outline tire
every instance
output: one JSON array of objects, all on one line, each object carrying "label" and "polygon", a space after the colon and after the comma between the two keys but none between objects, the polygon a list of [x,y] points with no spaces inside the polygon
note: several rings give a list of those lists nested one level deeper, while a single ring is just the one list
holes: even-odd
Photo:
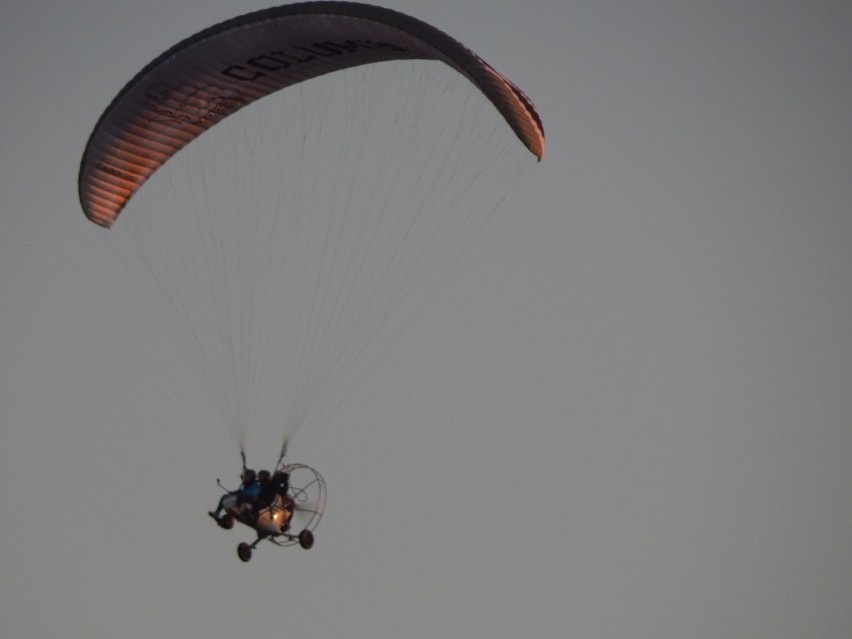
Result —
[{"label": "tire", "polygon": [[305,529],[300,532],[298,538],[299,543],[302,548],[307,550],[313,546],[314,542],[314,536],[312,531]]},{"label": "tire", "polygon": [[227,512],[221,519],[219,524],[222,528],[227,530],[232,528],[234,525],[235,519],[233,515]]},{"label": "tire", "polygon": [[248,562],[251,558],[252,554],[252,550],[251,546],[247,543],[243,542],[238,545],[237,549],[237,553],[240,559],[244,562]]}]

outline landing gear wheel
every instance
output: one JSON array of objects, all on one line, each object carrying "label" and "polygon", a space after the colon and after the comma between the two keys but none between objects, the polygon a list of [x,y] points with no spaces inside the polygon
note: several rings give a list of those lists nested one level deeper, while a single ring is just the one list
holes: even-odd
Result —
[{"label": "landing gear wheel", "polygon": [[235,518],[231,513],[226,513],[219,521],[219,525],[224,529],[229,530],[234,526]]},{"label": "landing gear wheel", "polygon": [[252,549],[250,544],[243,542],[238,545],[237,549],[237,553],[239,557],[243,562],[247,562],[251,559],[252,553]]},{"label": "landing gear wheel", "polygon": [[314,536],[311,530],[305,529],[299,533],[298,539],[300,546],[304,549],[309,549],[313,546],[314,542]]}]

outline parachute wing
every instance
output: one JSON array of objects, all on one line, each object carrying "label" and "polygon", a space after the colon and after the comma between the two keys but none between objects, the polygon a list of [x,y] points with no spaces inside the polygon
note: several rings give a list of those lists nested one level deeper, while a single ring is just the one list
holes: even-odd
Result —
[{"label": "parachute wing", "polygon": [[175,153],[222,119],[272,92],[334,71],[382,61],[408,59],[430,59],[442,61],[469,79],[495,106],[524,145],[540,160],[546,147],[541,122],[530,100],[511,82],[467,48],[439,30],[419,20],[388,9],[347,2],[303,2],[250,13],[213,26],[177,44],[149,64],[127,84],[102,115],[89,140],[81,164],[78,185],[81,205],[89,220],[109,228],[137,189]]}]

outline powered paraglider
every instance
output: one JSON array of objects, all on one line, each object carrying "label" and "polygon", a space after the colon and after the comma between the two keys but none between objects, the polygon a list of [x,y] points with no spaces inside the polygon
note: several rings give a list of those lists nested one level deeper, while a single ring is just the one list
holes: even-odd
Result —
[{"label": "powered paraglider", "polygon": [[[382,360],[405,325],[447,275],[458,256],[512,189],[530,152],[540,161],[546,144],[540,119],[527,95],[473,52],[432,25],[388,9],[349,2],[306,2],[250,13],[205,29],[170,48],[131,79],[102,114],[85,148],[77,184],[83,211],[92,222],[115,230],[141,267],[157,292],[199,377],[242,450],[250,424],[280,424],[275,430],[285,443],[324,424]],[[312,531],[323,511],[320,506],[292,511],[302,530]],[[324,504],[324,482],[315,470],[310,486],[322,488],[305,503]],[[284,545],[295,542],[287,533],[273,537]],[[296,476],[309,468],[289,466]]]}]

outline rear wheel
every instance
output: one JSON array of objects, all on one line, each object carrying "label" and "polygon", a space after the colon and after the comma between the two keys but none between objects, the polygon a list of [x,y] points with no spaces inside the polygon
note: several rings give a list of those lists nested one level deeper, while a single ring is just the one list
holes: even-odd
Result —
[{"label": "rear wheel", "polygon": [[299,544],[305,549],[309,549],[313,546],[314,542],[314,536],[312,531],[306,529],[301,531],[298,537]]},{"label": "rear wheel", "polygon": [[247,543],[243,542],[238,545],[237,550],[238,555],[240,559],[244,562],[248,562],[251,558],[252,554],[252,550],[251,546]]},{"label": "rear wheel", "polygon": [[220,519],[219,524],[223,529],[230,529],[234,526],[235,519],[233,515],[229,513],[227,513]]}]

